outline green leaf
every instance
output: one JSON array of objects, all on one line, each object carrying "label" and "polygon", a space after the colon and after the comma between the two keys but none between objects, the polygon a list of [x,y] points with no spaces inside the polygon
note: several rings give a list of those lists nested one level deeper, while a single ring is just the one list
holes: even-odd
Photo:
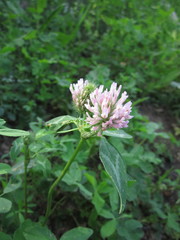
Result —
[{"label": "green leaf", "polygon": [[81,175],[82,173],[80,168],[77,162],[74,162],[70,167],[70,168],[67,174],[64,176],[63,181],[67,183],[69,185],[71,185],[76,184],[76,183],[81,181]]},{"label": "green leaf", "polygon": [[127,178],[127,186],[129,187],[134,186],[134,185],[136,182],[136,180],[132,178],[132,177],[128,175]]},{"label": "green leaf", "polygon": [[178,80],[178,78],[180,74],[180,70],[179,69],[176,69],[169,71],[168,74],[164,75],[158,82],[154,87],[152,83],[151,83],[149,87],[152,88],[162,88],[162,87],[167,85],[173,81],[175,81],[177,78]]},{"label": "green leaf", "polygon": [[92,194],[89,190],[84,187],[85,186],[79,183],[76,183],[76,184],[78,187],[82,195],[87,199],[91,199],[92,198]]},{"label": "green leaf", "polygon": [[0,118],[0,127],[1,127],[6,123],[5,120]]},{"label": "green leaf", "polygon": [[117,212],[117,211],[119,204],[119,198],[118,193],[116,189],[117,188],[113,188],[109,194],[109,198],[111,207],[111,210]]},{"label": "green leaf", "polygon": [[50,231],[47,227],[44,227],[42,226],[38,223],[33,222],[30,220],[26,220],[15,233],[14,236],[13,240],[56,240],[55,236]]},{"label": "green leaf", "polygon": [[132,219],[121,219],[120,222],[119,226],[117,228],[118,234],[124,238],[122,239],[125,239],[130,240],[128,239],[138,240],[142,239],[143,235],[142,225],[139,221]]},{"label": "green leaf", "polygon": [[6,1],[6,3],[9,9],[16,15],[21,15],[25,12],[24,11],[20,4],[19,5],[17,1]]},{"label": "green leaf", "polygon": [[2,163],[0,163],[0,175],[6,174],[11,172],[11,168],[8,164]]},{"label": "green leaf", "polygon": [[75,121],[78,119],[72,116],[66,115],[63,116],[57,117],[52,119],[47,122],[46,121],[47,126],[54,126],[56,130],[57,130],[63,126],[67,124],[75,122]]},{"label": "green leaf", "polygon": [[152,172],[153,171],[153,167],[152,164],[151,164],[148,162],[143,161],[140,163],[140,167],[142,170],[143,171],[148,174]]},{"label": "green leaf", "polygon": [[100,213],[105,203],[104,199],[101,197],[97,191],[96,192],[95,190],[94,195],[92,199],[92,202],[94,205],[96,209],[97,213]]},{"label": "green leaf", "polygon": [[74,228],[70,230],[63,234],[61,238],[59,239],[62,240],[85,240],[89,239],[89,237],[93,234],[93,230],[89,228],[81,227],[76,227],[78,228]]},{"label": "green leaf", "polygon": [[133,102],[132,106],[138,105],[138,104],[143,102],[149,99],[149,97],[143,97],[145,98],[140,98],[137,100]]},{"label": "green leaf", "polygon": [[13,166],[12,167],[12,174],[14,175],[18,175],[24,173],[24,162],[20,161],[22,162],[18,162]]},{"label": "green leaf", "polygon": [[0,240],[12,240],[11,236],[6,234],[2,232],[0,232]]},{"label": "green leaf", "polygon": [[22,138],[17,138],[17,139],[13,141],[12,146],[9,153],[11,161],[13,162],[17,162],[16,161],[18,157],[21,152],[22,149],[24,145],[23,140]]},{"label": "green leaf", "polygon": [[99,152],[100,154],[100,158],[105,168],[105,169],[110,176],[112,180],[116,187],[119,194],[120,200],[120,208],[119,212],[121,213],[124,210],[126,201],[126,191],[127,179],[125,166],[122,158],[118,151],[104,138],[101,139]]},{"label": "green leaf", "polygon": [[53,11],[51,13],[48,17],[48,18],[44,20],[44,22],[39,29],[39,32],[43,32],[48,26],[51,21],[56,15],[57,13],[58,15],[59,11],[63,9],[63,5],[61,3],[60,6],[59,6]]},{"label": "green leaf", "polygon": [[22,233],[21,229],[17,229],[14,234],[13,239],[14,240],[26,240],[24,236],[23,235],[23,231]]},{"label": "green leaf", "polygon": [[179,233],[180,231],[180,230],[178,222],[178,215],[174,213],[168,213],[167,224],[168,227],[174,230]]},{"label": "green leaf", "polygon": [[132,219],[128,220],[127,220],[125,225],[128,226],[129,229],[132,230],[132,231],[138,229],[136,228],[141,228],[142,226],[142,225],[139,221]]},{"label": "green leaf", "polygon": [[12,52],[16,50],[16,48],[12,46],[7,45],[0,50],[0,54],[3,54]]},{"label": "green leaf", "polygon": [[13,203],[9,200],[5,198],[0,197],[0,213],[6,213],[10,211],[12,204]]},{"label": "green leaf", "polygon": [[[33,30],[31,31],[26,34],[25,34],[23,38],[26,40],[30,40],[36,38],[37,32],[37,30]],[[26,54],[26,57],[31,57],[27,54],[29,53],[24,49],[23,48],[23,53]]]},{"label": "green leaf", "polygon": [[165,210],[162,206],[161,204],[156,201],[155,202],[152,198],[152,200],[149,200],[149,202],[151,205],[151,210],[157,214],[160,218],[165,219],[167,218],[165,211]]},{"label": "green leaf", "polygon": [[53,131],[49,131],[45,129],[40,129],[42,130],[39,130],[36,134],[35,138],[38,139],[48,135],[54,134],[54,132]]},{"label": "green leaf", "polygon": [[47,4],[47,0],[37,0],[37,13],[42,13],[45,8],[46,8]]},{"label": "green leaf", "polygon": [[89,182],[90,182],[94,189],[95,190],[96,190],[97,184],[97,182],[94,176],[86,172],[85,174],[84,172],[84,174]]},{"label": "green leaf", "polygon": [[101,216],[107,219],[113,219],[114,217],[113,213],[108,210],[104,209],[103,208],[99,214]]},{"label": "green leaf", "polygon": [[133,137],[125,132],[126,131],[121,130],[111,129],[112,130],[107,130],[103,132],[104,137],[105,136],[108,136],[120,138],[128,138],[129,139]]},{"label": "green leaf", "polygon": [[64,116],[60,116],[52,119],[46,122],[47,125],[54,125],[61,124],[67,121],[75,120],[78,119],[74,117],[69,115],[62,115]]},{"label": "green leaf", "polygon": [[27,135],[31,134],[27,131],[15,129],[6,128],[4,129],[0,129],[0,135],[12,137],[29,136]]},{"label": "green leaf", "polygon": [[6,194],[12,192],[21,187],[22,182],[20,181],[16,183],[10,182],[8,183],[4,189],[3,194]]},{"label": "green leaf", "polygon": [[112,235],[116,230],[117,222],[114,218],[113,220],[108,221],[102,226],[100,231],[101,233],[101,235],[103,239],[108,237]]}]

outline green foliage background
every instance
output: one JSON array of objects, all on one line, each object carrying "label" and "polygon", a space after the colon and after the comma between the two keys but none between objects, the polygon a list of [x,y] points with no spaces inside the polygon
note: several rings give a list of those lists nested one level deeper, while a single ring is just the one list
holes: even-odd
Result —
[{"label": "green foliage background", "polygon": [[[0,5],[0,117],[6,119],[9,125],[31,130],[40,136],[30,147],[34,169],[30,167],[34,186],[30,191],[31,195],[29,199],[31,219],[35,221],[43,214],[43,209],[38,210],[38,190],[42,193],[42,206],[45,206],[46,188],[57,175],[59,170],[66,161],[73,150],[78,137],[76,134],[60,137],[52,135],[51,137],[43,136],[43,121],[61,115],[73,113],[69,85],[82,77],[107,87],[114,81],[123,85],[134,105],[133,112],[134,118],[131,122],[128,131],[133,136],[133,140],[126,139],[121,141],[109,137],[111,143],[122,155],[126,163],[128,172],[130,176],[128,195],[128,203],[124,215],[118,216],[118,201],[113,185],[103,170],[97,155],[96,140],[89,141],[78,159],[63,182],[62,193],[57,192],[56,199],[62,198],[59,209],[65,208],[56,218],[52,218],[51,229],[58,237],[71,228],[78,226],[85,226],[94,229],[93,240],[106,239],[110,240],[166,239],[178,239],[180,231],[178,224],[177,192],[179,176],[179,171],[175,170],[177,165],[172,149],[176,150],[179,145],[177,138],[179,133],[178,122],[180,97],[179,88],[180,64],[179,60],[180,52],[180,2],[176,0],[146,0],[142,1],[134,0],[80,0],[73,1],[55,0],[1,0]],[[16,184],[17,188],[7,193],[7,198],[13,202],[14,216],[3,215],[0,224],[0,231],[12,235],[18,225],[16,220],[22,222],[22,195],[20,171],[14,173],[10,179],[1,178],[2,191],[7,190],[8,182]],[[150,122],[148,118],[140,114],[139,109],[142,105],[155,110],[162,107],[164,115],[168,115],[173,124],[169,123],[169,129],[165,132],[160,124],[154,121]],[[23,152],[21,140],[17,139],[13,144],[9,155],[3,155],[1,160],[8,158],[12,167],[17,165],[20,170]],[[26,229],[27,225],[23,224],[19,229]],[[68,226],[68,218],[76,219],[71,221]],[[17,232],[13,239],[18,239]],[[73,207],[74,203],[79,211]]]},{"label": "green foliage background", "polygon": [[92,79],[98,83],[108,84],[109,78],[123,85],[132,98],[146,96],[155,91],[160,92],[163,87],[169,86],[170,82],[176,81],[180,74],[178,57],[179,53],[179,34],[178,1],[145,1],[141,2],[136,0],[128,1],[61,1],[57,0],[49,1],[45,0],[29,1],[12,0],[0,2],[1,14],[0,63],[1,91],[2,95],[1,102],[0,116],[5,117],[12,121],[16,121],[25,126],[29,120],[34,120],[38,116],[47,116],[53,112],[65,113],[72,107],[68,106],[67,95],[69,84],[81,77]]}]

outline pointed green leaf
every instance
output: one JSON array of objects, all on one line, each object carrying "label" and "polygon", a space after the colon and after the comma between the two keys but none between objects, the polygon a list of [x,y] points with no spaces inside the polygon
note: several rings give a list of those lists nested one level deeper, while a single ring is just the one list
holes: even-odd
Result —
[{"label": "pointed green leaf", "polygon": [[69,115],[62,115],[64,116],[60,116],[52,119],[46,122],[47,125],[52,125],[63,124],[65,122],[73,120],[74,120],[78,119],[74,117]]},{"label": "pointed green leaf", "polygon": [[111,129],[112,130],[107,130],[103,132],[103,135],[106,136],[114,137],[121,138],[128,138],[128,139],[132,138],[132,136],[128,134],[124,131],[123,130]]},{"label": "pointed green leaf", "polygon": [[11,210],[12,202],[11,201],[5,198],[0,197],[0,213],[4,213],[9,212],[10,208]]},{"label": "pointed green leaf", "polygon": [[78,186],[81,193],[85,198],[90,200],[92,198],[92,194],[89,190],[84,187],[85,186],[79,183],[76,183],[77,187]]},{"label": "pointed green leaf", "polygon": [[14,183],[10,181],[9,183],[8,181],[8,183],[4,189],[3,194],[3,195],[14,191],[21,187],[22,183],[22,181],[18,181],[17,183]]},{"label": "pointed green leaf", "polygon": [[119,212],[121,213],[124,210],[126,201],[126,188],[127,182],[126,169],[122,158],[118,151],[104,138],[103,137],[100,143],[100,148],[99,150],[100,158],[105,168],[105,169],[110,176],[112,180],[116,187],[119,194],[120,200],[120,208]]},{"label": "pointed green leaf", "polygon": [[[30,40],[36,38],[37,32],[37,30],[34,30],[30,31],[26,34],[24,36],[25,41],[26,40]],[[24,49],[23,48],[23,53],[27,56],[25,57],[31,58],[27,51]]]},{"label": "pointed green leaf", "polygon": [[0,175],[6,174],[11,172],[11,168],[8,164],[2,163],[0,163]]},{"label": "pointed green leaf", "polygon": [[103,208],[105,204],[105,200],[101,197],[97,191],[96,192],[95,190],[94,195],[92,199],[92,203],[93,203],[98,214],[100,213]]},{"label": "pointed green leaf", "polygon": [[31,134],[27,131],[15,129],[5,128],[4,129],[0,129],[0,135],[12,137],[29,136],[27,135]]},{"label": "pointed green leaf", "polygon": [[74,122],[78,119],[72,116],[66,115],[63,116],[57,117],[48,121],[47,123],[46,121],[47,126],[52,126],[54,129],[55,130],[57,131],[59,129],[63,126]]},{"label": "pointed green leaf", "polygon": [[88,240],[91,235],[93,234],[93,230],[89,228],[81,227],[76,227],[78,228],[74,228],[70,230],[63,234],[63,236],[59,239],[62,240]]}]

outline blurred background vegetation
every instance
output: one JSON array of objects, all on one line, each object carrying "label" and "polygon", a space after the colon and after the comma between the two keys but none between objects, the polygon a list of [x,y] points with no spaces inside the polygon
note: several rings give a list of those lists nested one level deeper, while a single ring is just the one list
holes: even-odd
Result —
[{"label": "blurred background vegetation", "polygon": [[[133,113],[134,117],[127,131],[135,137],[133,141],[112,142],[121,152],[126,162],[129,173],[137,181],[135,186],[130,187],[126,214],[116,222],[105,223],[110,218],[108,214],[99,214],[96,204],[97,199],[92,202],[96,209],[86,208],[79,210],[79,223],[85,222],[96,231],[93,239],[125,239],[129,240],[144,239],[178,239],[180,231],[178,224],[178,183],[179,179],[178,160],[180,154],[178,150],[179,143],[178,138],[180,133],[179,124],[180,80],[180,2],[176,0],[146,0],[142,1],[134,0],[66,0],[0,0],[0,10],[0,118],[4,118],[10,126],[27,129],[38,121],[47,120],[53,117],[66,114],[72,114],[73,111],[69,89],[70,84],[77,81],[80,77],[94,81],[97,85],[104,84],[107,88],[113,81],[123,85],[134,105]],[[116,210],[110,197],[111,204],[106,209],[111,212]],[[94,163],[97,164],[97,150],[93,148]],[[101,174],[98,180],[100,185],[107,178]],[[75,223],[69,224],[65,220],[65,229],[72,228]],[[100,193],[107,197],[110,193],[101,189]],[[90,153],[87,146],[86,159]],[[53,219],[55,227],[58,219]],[[64,152],[61,157],[66,159]],[[54,229],[55,233],[59,234],[58,230]],[[85,203],[81,199],[83,207]],[[106,232],[106,228],[112,231]],[[52,145],[58,143],[53,141]],[[101,229],[100,234],[97,228]]]}]

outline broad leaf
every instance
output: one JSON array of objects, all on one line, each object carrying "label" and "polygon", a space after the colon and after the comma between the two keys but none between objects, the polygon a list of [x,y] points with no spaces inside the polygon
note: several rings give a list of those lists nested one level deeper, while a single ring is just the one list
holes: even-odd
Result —
[{"label": "broad leaf", "polygon": [[0,232],[0,240],[12,240],[11,236],[6,234],[2,232]]},{"label": "broad leaf", "polygon": [[119,224],[117,227],[117,231],[120,236],[120,239],[130,239],[137,240],[142,239],[143,235],[143,231],[141,222],[138,221],[133,219],[120,219]]},{"label": "broad leaf", "polygon": [[101,233],[101,235],[103,239],[108,237],[112,235],[116,230],[117,222],[115,219],[111,219],[113,220],[108,221],[102,226],[100,231]]},{"label": "broad leaf", "polygon": [[111,129],[112,130],[107,130],[103,132],[104,137],[105,136],[108,136],[120,138],[128,138],[129,139],[133,137],[125,132],[126,131],[121,130]]},{"label": "broad leaf", "polygon": [[122,158],[118,151],[104,138],[103,137],[100,143],[100,148],[99,150],[100,158],[105,168],[105,169],[110,176],[116,187],[119,194],[120,200],[120,208],[119,212],[121,213],[124,210],[126,201],[126,191],[127,179],[125,166]]},{"label": "broad leaf", "polygon": [[10,211],[12,204],[13,203],[9,200],[5,198],[0,197],[0,213],[5,213]]},{"label": "broad leaf", "polygon": [[17,229],[14,234],[13,239],[14,240],[26,240],[24,236],[23,235],[23,231],[22,233],[21,229]]},{"label": "broad leaf", "polygon": [[[20,161],[22,162],[18,162],[12,167],[11,172],[12,175],[17,175],[25,173],[24,172],[24,162]],[[27,167],[28,169],[33,167],[34,166],[34,162],[35,161],[31,160],[28,165]]]},{"label": "broad leaf", "polygon": [[33,222],[30,220],[26,220],[15,233],[14,236],[13,240],[56,240],[55,236],[50,231],[47,227],[44,227],[42,226],[38,223]]},{"label": "broad leaf", "polygon": [[63,236],[59,239],[62,240],[88,240],[91,235],[93,234],[93,230],[89,228],[81,227],[76,227],[78,228],[74,228],[70,230],[63,234]]},{"label": "broad leaf", "polygon": [[11,168],[8,164],[2,163],[0,163],[0,175],[6,174],[11,172]]},{"label": "broad leaf", "polygon": [[0,129],[0,135],[12,137],[29,136],[27,135],[31,134],[27,131],[15,129],[5,128],[4,129]]}]

